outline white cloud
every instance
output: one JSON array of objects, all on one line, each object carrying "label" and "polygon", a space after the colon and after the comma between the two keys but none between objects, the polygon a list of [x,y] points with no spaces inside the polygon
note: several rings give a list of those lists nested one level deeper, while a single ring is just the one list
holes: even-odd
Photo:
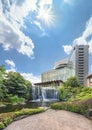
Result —
[{"label": "white cloud", "polygon": [[41,29],[44,33],[44,30],[41,25],[41,23],[35,20],[33,23],[40,28],[40,31]]},{"label": "white cloud", "polygon": [[[41,77],[39,76],[35,76],[31,73],[20,73],[25,79],[31,81],[33,85],[35,83],[41,82]],[[7,69],[6,72],[11,72],[9,71],[17,72],[16,69],[16,67],[14,61],[12,60],[7,59],[6,61],[5,59],[5,63],[10,66],[10,69]]]},{"label": "white cloud", "polygon": [[16,72],[16,69],[15,68],[11,68],[6,70],[7,73],[13,71],[11,72]]},{"label": "white cloud", "polygon": [[[80,37],[77,38],[73,41],[73,45],[63,45],[63,47],[66,54],[70,54],[71,51],[74,45],[75,46],[75,45],[89,45],[89,53],[91,53],[92,54],[92,17],[91,16],[86,25],[84,32],[82,34]],[[89,38],[90,37],[90,38]],[[89,40],[88,39],[89,39]]]},{"label": "white cloud", "polygon": [[[21,0],[22,1],[18,0],[0,0],[0,43],[4,49],[5,50],[15,49],[20,53],[29,57],[33,57],[34,51],[33,53],[34,45],[34,44],[31,38],[25,35],[26,34],[22,31],[24,27],[26,30],[26,26],[25,19],[27,19],[32,23],[37,26],[38,26],[41,31],[41,36],[47,35],[47,34],[44,29],[41,22],[42,18],[42,16],[39,20],[38,18],[40,14],[41,10],[48,9],[50,13],[49,13],[44,16],[43,14],[44,19],[43,23],[44,22],[48,23],[47,22],[49,19],[49,23],[53,23],[55,18],[54,17],[52,14],[52,8],[51,10],[53,0]],[[34,17],[31,16],[31,13],[34,13]],[[48,15],[48,19],[47,17]],[[30,29],[31,31],[31,28]]]},{"label": "white cloud", "polygon": [[[86,27],[84,31],[81,36],[77,38],[73,41],[74,45],[77,45],[75,44],[80,45],[89,45],[89,53],[92,53],[92,16],[88,21],[86,25]],[[91,37],[88,41],[88,39],[91,35]]]},{"label": "white cloud", "polygon": [[69,55],[73,49],[74,48],[70,45],[63,45],[64,51],[65,53]]},{"label": "white cloud", "polygon": [[52,5],[53,0],[40,0],[39,4],[42,8],[43,7],[46,5]]},{"label": "white cloud", "polygon": [[63,0],[64,2],[65,3],[70,5],[74,4],[74,1],[76,0]]},{"label": "white cloud", "polygon": [[[20,73],[25,79],[31,81],[33,85],[35,83],[41,82],[41,77],[39,76],[35,76],[31,73]],[[6,61],[5,59],[5,63],[10,66],[10,69],[7,69],[6,72],[11,72],[9,71],[17,72],[16,69],[16,67],[14,61],[12,60],[7,59]]]},{"label": "white cloud", "polygon": [[27,80],[31,81],[33,85],[35,83],[41,82],[41,80],[40,76],[35,76],[31,73],[21,73],[22,76]]},{"label": "white cloud", "polygon": [[87,45],[87,44],[86,40],[82,37],[78,37],[80,38],[75,39],[73,43],[76,45],[76,44],[79,45]]},{"label": "white cloud", "polygon": [[7,60],[9,59],[5,60],[6,63],[12,67],[10,68],[15,68],[15,63],[11,60]]},{"label": "white cloud", "polygon": [[15,64],[13,60],[11,60],[7,59],[6,61],[5,59],[5,63],[10,66],[10,69],[7,69],[6,72],[10,72],[11,71],[16,72]]},{"label": "white cloud", "polygon": [[25,27],[24,19],[26,18],[30,11],[35,11],[37,7],[36,4],[37,0],[22,0],[19,2],[18,0],[14,0],[13,2],[9,0],[3,1],[0,0],[0,44],[3,46],[4,50],[15,49],[20,53],[24,55],[26,55],[30,57],[33,55],[34,44],[31,39],[32,38],[30,38],[24,34],[21,30],[22,27]]}]

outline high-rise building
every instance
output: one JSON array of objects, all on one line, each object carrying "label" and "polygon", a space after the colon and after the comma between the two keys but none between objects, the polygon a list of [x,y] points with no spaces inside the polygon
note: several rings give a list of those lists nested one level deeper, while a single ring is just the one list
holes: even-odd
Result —
[{"label": "high-rise building", "polygon": [[89,46],[87,45],[76,45],[74,48],[74,49],[69,57],[65,59],[63,59],[57,62],[56,63],[54,67],[54,69],[47,71],[41,74],[41,81],[44,82],[52,81],[57,80],[62,80],[64,82],[69,78],[73,76],[76,76],[78,79],[80,84],[85,84],[86,86],[86,81],[88,73],[88,58],[89,60],[88,50]]},{"label": "high-rise building", "polygon": [[89,46],[87,45],[76,45],[74,49],[75,51],[75,73],[78,78],[80,84],[85,84],[86,82],[86,78],[88,74],[88,50]]}]

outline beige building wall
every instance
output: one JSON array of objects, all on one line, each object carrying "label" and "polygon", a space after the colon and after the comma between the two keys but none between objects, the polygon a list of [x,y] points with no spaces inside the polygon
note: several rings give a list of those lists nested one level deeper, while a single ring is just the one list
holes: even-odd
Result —
[{"label": "beige building wall", "polygon": [[90,75],[88,75],[87,78],[87,85],[88,87],[92,87],[92,74]]}]

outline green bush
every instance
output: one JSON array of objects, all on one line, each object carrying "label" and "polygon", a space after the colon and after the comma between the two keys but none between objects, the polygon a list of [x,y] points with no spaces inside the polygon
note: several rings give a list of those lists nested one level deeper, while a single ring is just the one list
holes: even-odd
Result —
[{"label": "green bush", "polygon": [[24,98],[20,98],[16,95],[14,96],[10,94],[9,93],[8,98],[9,102],[12,104],[20,103],[25,102],[25,99]]},{"label": "green bush", "polygon": [[91,108],[92,108],[92,98],[79,102],[64,102],[51,104],[51,108],[53,109],[66,110],[73,112],[75,112],[81,114],[86,114],[87,110]]},{"label": "green bush", "polygon": [[85,100],[91,98],[92,98],[92,88],[84,86],[80,87],[73,87],[75,88],[68,86],[69,87],[62,86],[61,87],[60,86],[58,90],[59,92],[59,97],[60,101],[76,101],[80,100],[78,101]]},{"label": "green bush", "polygon": [[86,86],[80,85],[79,84],[78,79],[75,77],[71,77],[68,79],[67,80],[64,84],[64,86],[59,87],[58,92],[59,90],[59,99],[62,101],[72,101],[81,100],[88,99],[92,97],[92,88]]},{"label": "green bush", "polygon": [[79,81],[78,81],[77,77],[73,76],[75,77],[72,77],[68,78],[66,82],[65,81],[65,86],[68,87],[68,86],[75,87],[80,87]]},{"label": "green bush", "polygon": [[15,112],[15,117],[21,116],[24,115],[30,115],[39,113],[44,111],[44,109],[43,108],[40,108],[36,109],[23,109],[19,111]]},{"label": "green bush", "polygon": [[63,105],[60,103],[53,103],[55,104],[51,104],[51,108],[54,109],[60,110],[63,109]]},{"label": "green bush", "polygon": [[44,108],[39,108],[35,109],[23,109],[19,111],[14,112],[4,113],[0,114],[0,129],[2,129],[9,125],[15,118],[23,115],[29,115],[36,114],[42,112],[44,112]]},{"label": "green bush", "polygon": [[70,97],[71,99],[72,93],[71,91],[72,91],[71,87],[65,88],[67,87],[61,86],[58,88],[59,95],[59,99],[62,101],[67,101]]},{"label": "green bush", "polygon": [[65,90],[64,86],[60,86],[58,90],[59,94],[59,98],[62,102],[63,101],[67,98],[67,92]]},{"label": "green bush", "polygon": [[5,126],[7,126],[13,121],[12,117],[6,117],[8,118],[4,119],[4,122],[3,122]]},{"label": "green bush", "polygon": [[4,123],[2,122],[0,122],[0,130],[4,129],[5,127]]}]

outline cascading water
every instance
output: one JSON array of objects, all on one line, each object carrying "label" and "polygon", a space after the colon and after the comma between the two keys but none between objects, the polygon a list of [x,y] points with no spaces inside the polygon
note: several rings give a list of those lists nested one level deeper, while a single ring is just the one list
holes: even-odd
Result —
[{"label": "cascading water", "polygon": [[58,92],[56,88],[49,86],[51,87],[42,87],[41,91],[42,89],[42,97],[43,101],[44,101],[48,100],[46,101],[51,100],[58,100]]},{"label": "cascading water", "polygon": [[42,95],[41,91],[41,87],[37,86],[33,86],[32,89],[32,100],[35,101],[40,101],[41,99],[41,95]]},{"label": "cascading water", "polygon": [[51,86],[47,87],[45,87],[33,86],[32,89],[32,95],[33,101],[52,101],[59,100],[59,96],[57,88]]}]

